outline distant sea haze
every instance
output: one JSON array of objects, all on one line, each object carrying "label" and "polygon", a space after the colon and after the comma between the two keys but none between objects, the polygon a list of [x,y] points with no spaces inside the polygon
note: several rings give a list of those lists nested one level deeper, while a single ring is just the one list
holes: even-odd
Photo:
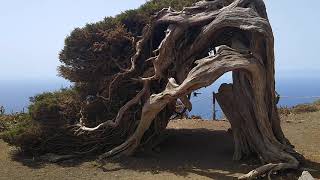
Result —
[{"label": "distant sea haze", "polygon": [[0,106],[5,106],[6,113],[19,112],[23,111],[23,110],[27,111],[27,107],[29,106],[29,98],[40,93],[53,91],[68,87],[72,84],[67,81],[62,79],[55,78],[57,79],[37,80],[39,79],[17,80],[0,80]]},{"label": "distant sea haze", "polygon": [[[29,104],[29,98],[39,93],[52,91],[67,87],[68,87],[72,84],[62,79],[56,79],[52,80],[24,80],[8,81],[0,80],[0,105],[4,106],[7,113],[23,111],[24,108],[26,111]],[[279,106],[286,106],[290,107],[302,103],[309,103],[318,99],[314,96],[320,96],[320,77],[308,78],[298,78],[285,78],[276,80],[276,89],[282,98],[280,98]],[[212,119],[212,92],[215,91],[216,93],[219,87],[222,83],[231,83],[230,77],[226,76],[219,79],[212,85],[206,88],[201,89],[197,92],[201,93],[191,99],[193,103],[193,110],[188,114],[199,115],[205,119]],[[222,113],[217,103],[217,117],[221,119]]]}]

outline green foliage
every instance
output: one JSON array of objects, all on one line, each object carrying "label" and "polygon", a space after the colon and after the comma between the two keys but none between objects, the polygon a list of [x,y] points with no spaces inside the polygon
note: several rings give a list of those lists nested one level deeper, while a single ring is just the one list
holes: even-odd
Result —
[{"label": "green foliage", "polygon": [[17,113],[19,114],[5,115],[0,116],[0,123],[1,123],[3,127],[1,132],[0,133],[0,137],[10,144],[14,144],[14,138],[15,140],[18,136],[22,136],[27,130],[28,129],[32,129],[34,125],[29,114],[25,113]]},{"label": "green foliage", "polygon": [[34,144],[39,144],[41,137],[40,133],[41,129],[38,123],[32,120],[30,115],[27,113],[16,113],[18,114],[4,115],[0,116],[0,124],[4,127],[0,128],[0,138],[2,139],[9,144],[18,147],[22,150],[26,152],[31,152],[29,148],[32,147],[39,146]]},{"label": "green foliage", "polygon": [[18,147],[23,151],[31,154],[48,152],[52,147],[46,143],[53,137],[66,135],[60,135],[66,132],[65,128],[69,125],[73,124],[79,119],[80,101],[75,90],[73,89],[64,89],[54,92],[48,92],[40,94],[30,98],[29,113],[20,113],[8,115],[0,115],[0,138],[10,144]]},{"label": "green foliage", "polygon": [[89,24],[82,28],[75,28],[72,32],[65,40],[65,45],[60,54],[59,58],[62,64],[59,68],[59,74],[63,77],[75,83],[80,90],[82,96],[84,97],[91,94],[96,94],[99,90],[105,88],[110,81],[113,75],[119,73],[122,69],[126,69],[130,67],[130,61],[135,49],[135,45],[133,41],[133,37],[140,36],[146,24],[150,22],[152,15],[162,9],[170,6],[175,9],[180,10],[185,6],[189,6],[198,0],[153,0],[147,2],[139,8],[134,10],[128,10],[114,17],[107,17],[103,20],[95,23]]},{"label": "green foliage", "polygon": [[[43,128],[39,122],[33,120],[28,113],[20,113],[18,114],[6,115],[0,117],[0,124],[5,124],[5,128],[0,132],[0,138],[9,144],[17,147],[25,153],[35,155],[39,153],[45,153],[47,150],[45,144],[49,138],[55,135],[54,131],[48,131],[48,129]],[[56,128],[52,130],[57,130]]]},{"label": "green foliage", "polygon": [[189,6],[200,0],[153,0],[147,2],[137,9],[132,10],[128,10],[118,15],[114,18],[114,21],[123,24],[127,28],[129,32],[136,36],[142,34],[143,27],[150,22],[152,16],[162,9],[170,7],[177,10],[182,10],[184,6],[185,7]]},{"label": "green foliage", "polygon": [[63,89],[53,92],[46,92],[35,96],[30,98],[31,103],[29,107],[29,112],[33,120],[40,121],[40,122],[52,120],[53,121],[64,121],[62,123],[67,123],[67,121],[74,121],[79,118],[78,112],[80,111],[80,100],[75,89]]},{"label": "green foliage", "polygon": [[[65,78],[75,83],[81,99],[85,99],[90,96],[94,96],[98,94],[105,97],[109,96],[109,85],[116,75],[123,72],[131,67],[131,58],[135,52],[135,47],[137,36],[141,36],[144,28],[147,24],[151,22],[152,16],[162,9],[170,6],[176,10],[180,10],[185,6],[189,6],[198,0],[150,0],[137,9],[132,10],[128,10],[114,17],[107,17],[97,23],[88,24],[84,27],[74,29],[71,33],[65,40],[65,45],[60,53],[59,58],[62,64],[58,69],[60,75]],[[113,94],[113,100],[117,102],[112,102],[113,106],[106,108],[104,104],[100,103],[101,107],[94,107],[94,112],[89,112],[91,119],[112,119],[120,107],[131,98],[140,87],[133,87],[138,85],[133,85],[126,82],[121,85],[117,92],[119,94]],[[54,99],[46,102],[48,104],[39,104],[38,109],[46,109],[41,107],[47,107],[49,112],[58,110],[56,106],[48,106],[56,104]],[[131,88],[129,93],[127,88]]]},{"label": "green foliage", "polygon": [[[58,142],[63,148],[71,142],[76,142],[80,138],[72,139],[74,135],[67,132],[66,128],[68,125],[73,124],[80,118],[80,110],[81,102],[89,95],[94,95],[98,92],[103,95],[108,93],[108,86],[115,74],[119,73],[131,66],[131,57],[135,52],[135,38],[141,35],[146,24],[150,23],[152,15],[163,8],[170,7],[180,11],[184,6],[189,6],[198,0],[152,0],[147,2],[138,9],[126,11],[114,17],[107,17],[100,21],[95,23],[89,24],[82,28],[75,28],[65,40],[65,45],[59,55],[59,58],[62,64],[58,69],[61,76],[75,83],[75,88],[69,89],[64,89],[54,92],[46,92],[35,96],[30,99],[29,113],[23,114],[4,115],[4,111],[0,111],[0,138],[11,144],[21,148],[25,152],[37,153],[57,150],[58,145],[52,142]],[[116,114],[118,107],[114,105],[107,111],[105,105],[98,101],[97,106],[88,107],[96,111],[90,115],[101,115],[100,119],[111,119],[104,116]],[[132,95],[119,89],[119,91],[124,98],[116,97],[119,102],[126,102],[128,97]],[[128,87],[121,87],[126,90]],[[99,92],[102,88],[104,92]],[[131,89],[135,92],[137,89]],[[96,116],[91,119],[97,119]]]},{"label": "green foliage", "polygon": [[[58,95],[55,93],[51,93],[47,92],[49,93],[44,93],[40,95],[35,96],[34,99],[31,100],[32,104],[29,107],[29,111],[31,115],[32,113],[33,118],[37,120],[38,119],[42,119],[38,117],[38,114],[43,111],[45,111],[51,113],[58,113],[59,109],[58,103],[59,95]],[[58,96],[55,96],[56,95]]]},{"label": "green foliage", "polygon": [[152,14],[164,8],[171,7],[174,9],[178,10],[182,10],[184,8],[182,7],[186,7],[190,6],[196,2],[200,1],[198,0],[152,0],[154,1],[149,1],[140,7],[137,11],[138,11],[141,13]]}]

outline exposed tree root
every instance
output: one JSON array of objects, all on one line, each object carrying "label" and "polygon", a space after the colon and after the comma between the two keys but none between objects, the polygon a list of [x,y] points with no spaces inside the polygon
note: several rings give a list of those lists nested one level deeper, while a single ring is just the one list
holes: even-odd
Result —
[{"label": "exposed tree root", "polygon": [[270,176],[271,173],[276,171],[290,169],[297,169],[299,164],[299,162],[295,160],[294,162],[286,163],[277,163],[279,164],[270,163],[262,166],[251,171],[247,174],[239,177],[238,179],[252,179],[262,176],[260,175],[268,174],[268,179],[271,179]]}]

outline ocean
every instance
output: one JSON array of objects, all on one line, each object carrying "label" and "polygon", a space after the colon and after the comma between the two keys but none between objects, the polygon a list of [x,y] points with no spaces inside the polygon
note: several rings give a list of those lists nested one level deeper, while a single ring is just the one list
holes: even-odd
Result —
[{"label": "ocean", "polygon": [[[26,111],[29,104],[29,98],[37,94],[56,90],[70,86],[69,82],[62,79],[55,79],[51,80],[24,80],[8,81],[0,80],[0,105],[4,106],[6,110],[6,113],[19,112],[24,110]],[[311,96],[320,96],[320,77],[311,77],[306,78],[298,77],[293,78],[287,77],[285,78],[276,78],[276,89],[282,98],[280,98],[279,106],[286,106],[291,107],[298,104],[305,103],[309,103],[318,99]],[[219,87],[222,83],[231,83],[231,74],[227,74],[220,78],[212,85],[206,88],[202,88],[196,92],[201,93],[196,97],[192,97],[191,100],[193,104],[193,110],[188,114],[193,115],[198,115],[205,119],[212,119],[212,92],[215,91],[216,93]],[[216,105],[217,115],[218,119],[222,117],[222,112],[217,103]]]},{"label": "ocean", "polygon": [[29,80],[0,80],[0,106],[4,106],[6,113],[11,113],[16,112],[27,111],[27,108],[29,104],[29,98],[35,95],[39,94],[43,92],[48,92],[58,90],[62,88],[65,88],[70,86],[69,82],[65,80],[56,78],[58,79],[40,80],[33,80],[27,79]]},{"label": "ocean", "polygon": [[[278,106],[287,107],[291,107],[300,104],[307,103],[311,103],[319,99],[320,95],[320,77],[285,77],[281,78],[276,78],[276,90],[281,97]],[[228,74],[223,77],[218,79],[214,84],[206,88],[203,88],[197,91],[199,93],[196,97],[192,97],[191,101],[193,105],[193,110],[188,114],[193,115],[198,115],[205,119],[212,119],[213,106],[212,99],[212,92],[218,92],[219,87],[223,83],[230,83],[232,82],[231,78],[231,74]],[[216,103],[216,116],[219,120],[224,116],[220,108],[218,103]]]}]

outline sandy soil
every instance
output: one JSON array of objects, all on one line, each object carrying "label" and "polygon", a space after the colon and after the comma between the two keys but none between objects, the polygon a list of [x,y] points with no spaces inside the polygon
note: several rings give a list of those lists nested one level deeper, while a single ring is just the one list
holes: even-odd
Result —
[{"label": "sandy soil", "polygon": [[[165,139],[158,148],[159,153],[151,154],[139,153],[133,157],[126,158],[108,163],[103,167],[98,167],[95,162],[91,160],[87,160],[79,162],[71,161],[67,161],[60,164],[50,164],[30,159],[12,156],[13,149],[0,140],[0,179],[6,180],[15,179],[98,179],[148,179],[152,180],[157,179],[163,180],[178,179],[197,179],[201,180],[210,179],[234,179],[240,175],[249,171],[258,165],[254,160],[249,161],[237,162],[232,161],[233,147],[232,136],[226,131],[230,126],[228,122],[224,121],[183,120],[176,120],[170,122]],[[320,170],[320,112],[284,117],[282,125],[286,135],[296,147],[297,150],[310,160],[305,166],[316,170]],[[314,177],[320,178],[320,171],[311,172]],[[288,173],[290,174],[282,179],[292,179],[293,173]]]}]

